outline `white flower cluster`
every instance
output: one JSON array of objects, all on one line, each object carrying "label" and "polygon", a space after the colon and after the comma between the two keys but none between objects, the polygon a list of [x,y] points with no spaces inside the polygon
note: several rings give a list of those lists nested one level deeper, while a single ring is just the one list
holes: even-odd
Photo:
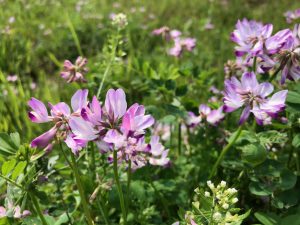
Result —
[{"label": "white flower cluster", "polygon": [[116,26],[119,29],[124,29],[128,24],[127,16],[125,14],[121,13],[118,13],[120,14],[113,15],[112,20],[112,25]]},{"label": "white flower cluster", "polygon": [[214,199],[213,200],[213,215],[212,217],[214,222],[218,225],[229,225],[233,222],[237,222],[238,218],[238,214],[232,214],[229,210],[233,208],[234,204],[238,202],[238,198],[236,197],[237,191],[235,188],[227,188],[227,184],[225,181],[221,181],[221,183],[216,186],[210,181],[207,181],[207,184],[211,191],[211,192],[206,191],[204,194],[205,197]]}]

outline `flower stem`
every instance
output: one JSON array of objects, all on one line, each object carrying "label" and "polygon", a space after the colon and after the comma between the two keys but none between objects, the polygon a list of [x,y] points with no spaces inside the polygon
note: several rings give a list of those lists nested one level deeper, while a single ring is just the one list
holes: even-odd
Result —
[{"label": "flower stem", "polygon": [[119,41],[119,30],[116,35],[115,42],[114,41],[113,51],[111,55],[111,57],[108,64],[106,68],[102,79],[99,87],[97,93],[96,97],[99,98],[101,91],[103,87],[104,82],[111,68],[111,67],[115,60],[116,54],[117,49]]},{"label": "flower stem", "polygon": [[130,159],[128,163],[127,176],[127,189],[126,204],[126,214],[128,215],[129,204],[130,196],[130,192],[131,176],[131,161]]},{"label": "flower stem", "polygon": [[269,80],[269,82],[271,82],[275,79],[277,74],[279,73],[282,68],[282,66],[279,66],[276,71],[272,74]]},{"label": "flower stem", "polygon": [[28,193],[30,197],[35,208],[36,213],[37,213],[41,220],[43,225],[48,225],[48,224],[42,212],[38,202],[34,194],[29,191]]},{"label": "flower stem", "polygon": [[181,142],[182,136],[181,138],[182,135],[181,124],[179,121],[178,128],[178,156],[182,155],[181,154]]},{"label": "flower stem", "polygon": [[236,133],[232,140],[222,149],[221,153],[218,158],[215,164],[214,165],[212,170],[209,176],[209,179],[211,179],[215,174],[219,165],[226,154],[230,148],[236,141],[239,137],[241,133],[242,129],[242,126],[240,126],[236,132]]},{"label": "flower stem", "polygon": [[257,58],[257,57],[255,56],[253,60],[253,65],[252,70],[255,74],[256,70]]},{"label": "flower stem", "polygon": [[127,221],[127,216],[125,206],[124,198],[122,190],[120,183],[118,172],[118,165],[117,152],[115,149],[113,152],[113,164],[114,176],[117,187],[117,189],[119,197],[120,203],[122,214],[123,220],[123,224],[126,225]]},{"label": "flower stem", "polygon": [[71,155],[72,167],[71,167],[74,173],[76,182],[77,184],[78,189],[81,199],[82,204],[84,211],[85,216],[88,223],[88,225],[94,225],[94,223],[91,216],[88,206],[87,201],[85,196],[83,187],[81,181],[80,176],[77,165],[76,160],[73,154],[74,153],[69,154]]}]

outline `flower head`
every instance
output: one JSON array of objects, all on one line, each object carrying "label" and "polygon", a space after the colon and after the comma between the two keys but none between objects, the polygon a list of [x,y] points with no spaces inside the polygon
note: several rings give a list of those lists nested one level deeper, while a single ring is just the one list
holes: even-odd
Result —
[{"label": "flower head", "polygon": [[112,24],[118,28],[119,29],[124,29],[128,24],[127,16],[123,13],[119,13],[112,16]]},{"label": "flower head", "polygon": [[68,83],[77,82],[75,81],[82,82],[86,82],[86,80],[84,77],[84,76],[88,71],[87,67],[86,69],[87,59],[80,56],[76,59],[75,65],[70,62],[69,60],[65,60],[64,63],[64,68],[62,72],[61,73],[61,77],[67,81]]},{"label": "flower head", "polygon": [[236,25],[236,28],[231,35],[231,40],[237,43],[239,45],[235,47],[235,50],[236,56],[242,56],[246,54],[254,54],[258,52],[263,49],[263,46],[266,39],[270,37],[273,29],[273,25],[271,24],[263,25],[262,23],[252,20],[243,19],[241,22],[239,19]]},{"label": "flower head", "polygon": [[266,82],[259,84],[256,78],[256,75],[252,72],[247,72],[243,74],[240,82],[236,77],[225,80],[224,102],[225,112],[231,112],[239,108],[244,107],[239,123],[240,124],[244,123],[248,118],[251,112],[253,113],[256,119],[257,123],[261,125],[263,124],[270,123],[271,118],[276,117],[278,113],[284,109],[287,92],[286,90],[278,92],[270,98],[266,98],[273,92],[273,84]]},{"label": "flower head", "polygon": [[74,154],[77,154],[80,149],[85,145],[84,141],[74,137],[70,128],[69,123],[71,118],[76,118],[80,117],[80,112],[82,108],[86,107],[87,103],[88,90],[78,90],[73,96],[71,100],[72,113],[70,107],[66,103],[62,102],[53,105],[49,102],[50,112],[50,116],[45,105],[40,101],[38,99],[32,98],[28,102],[28,104],[32,110],[27,114],[33,123],[45,123],[50,122],[55,125],[49,130],[33,140],[31,143],[31,147],[45,148],[52,143],[52,140],[56,137],[65,141],[68,146],[73,150]]}]

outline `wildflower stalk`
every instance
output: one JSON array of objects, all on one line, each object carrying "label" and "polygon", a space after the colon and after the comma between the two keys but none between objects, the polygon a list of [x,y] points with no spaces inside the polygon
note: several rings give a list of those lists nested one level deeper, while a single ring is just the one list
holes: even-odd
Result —
[{"label": "wildflower stalk", "polygon": [[112,49],[113,49],[109,62],[106,68],[102,79],[99,87],[97,93],[96,97],[99,98],[101,91],[103,87],[104,82],[107,76],[110,71],[111,67],[113,64],[115,60],[116,54],[117,49],[119,41],[119,28],[115,37],[115,41],[113,43]]},{"label": "wildflower stalk", "polygon": [[178,128],[178,156],[180,156],[181,152],[181,147],[182,135],[181,124],[179,121]]},{"label": "wildflower stalk", "polygon": [[98,198],[97,201],[96,201],[100,210],[101,215],[102,215],[104,222],[106,225],[110,225],[109,224],[106,213],[105,213],[101,202]]},{"label": "wildflower stalk", "polygon": [[94,225],[94,223],[91,216],[88,206],[84,191],[83,186],[81,182],[80,175],[78,169],[77,163],[75,158],[73,154],[74,153],[71,153],[72,169],[75,176],[75,178],[78,189],[81,199],[82,204],[84,211],[85,216],[88,223],[88,225]]},{"label": "wildflower stalk", "polygon": [[71,33],[75,43],[77,50],[81,57],[82,55],[83,57],[83,53],[80,45],[79,39],[77,35],[73,25],[70,18],[68,12],[66,15],[66,19]]},{"label": "wildflower stalk", "polygon": [[219,165],[226,154],[230,148],[236,141],[239,137],[241,133],[242,129],[243,126],[240,126],[236,132],[235,136],[232,139],[222,150],[221,153],[218,158],[215,164],[214,165],[212,170],[209,176],[209,179],[211,179],[215,174]]},{"label": "wildflower stalk", "polygon": [[42,224],[44,225],[48,225],[48,224],[39,205],[39,204],[34,194],[29,191],[28,193],[31,199],[34,206],[36,212],[41,220]]},{"label": "wildflower stalk", "polygon": [[14,181],[9,178],[6,177],[1,174],[0,173],[0,177],[13,185],[17,187],[23,191],[26,192],[26,191],[22,186],[18,184]]},{"label": "wildflower stalk", "polygon": [[126,204],[126,214],[128,215],[129,202],[130,198],[130,192],[131,176],[131,161],[130,159],[128,163],[127,176],[127,189]]},{"label": "wildflower stalk", "polygon": [[282,66],[279,66],[276,71],[272,74],[269,80],[269,82],[271,82],[275,79],[277,74],[279,73],[282,68]]},{"label": "wildflower stalk", "polygon": [[88,223],[88,225],[94,225],[92,218],[90,214],[88,206],[87,201],[84,194],[84,190],[81,182],[77,164],[76,161],[76,160],[72,152],[71,153],[71,163],[64,151],[61,143],[60,142],[61,153],[62,151],[63,155],[69,166],[72,170],[75,177],[76,182],[79,193],[81,198],[81,202],[83,207],[85,216]]},{"label": "wildflower stalk", "polygon": [[257,57],[255,56],[253,60],[253,62],[252,71],[255,72],[256,71]]},{"label": "wildflower stalk", "polygon": [[115,149],[113,152],[113,163],[114,177],[117,187],[118,194],[119,196],[121,211],[122,211],[123,223],[125,225],[127,224],[127,217],[126,210],[125,206],[124,197],[120,183],[118,172],[118,165],[117,152]]}]

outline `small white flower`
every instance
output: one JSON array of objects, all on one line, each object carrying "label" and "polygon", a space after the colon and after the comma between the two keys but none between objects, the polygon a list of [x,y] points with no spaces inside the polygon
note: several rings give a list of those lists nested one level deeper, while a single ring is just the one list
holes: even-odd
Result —
[{"label": "small white flower", "polygon": [[222,217],[221,213],[217,212],[216,211],[213,215],[213,220],[217,222],[219,222],[222,218]]},{"label": "small white flower", "polygon": [[238,202],[238,198],[233,198],[232,201],[233,205],[234,204]]},{"label": "small white flower", "polygon": [[228,191],[229,194],[233,194],[237,193],[237,190],[234,188],[229,188]]},{"label": "small white flower", "polygon": [[205,191],[204,195],[205,193],[205,197],[210,197],[210,192]]},{"label": "small white flower", "polygon": [[210,180],[208,181],[207,182],[208,187],[212,190],[216,187],[214,185]]},{"label": "small white flower", "polygon": [[224,187],[222,188],[226,187],[226,181],[221,181],[220,185],[222,186],[220,187]]},{"label": "small white flower", "polygon": [[229,204],[225,203],[222,205],[222,208],[227,209],[229,208]]},{"label": "small white flower", "polygon": [[113,15],[112,20],[112,24],[116,26],[120,29],[121,29],[125,28],[128,24],[127,17],[125,14],[121,13],[115,15]]}]

